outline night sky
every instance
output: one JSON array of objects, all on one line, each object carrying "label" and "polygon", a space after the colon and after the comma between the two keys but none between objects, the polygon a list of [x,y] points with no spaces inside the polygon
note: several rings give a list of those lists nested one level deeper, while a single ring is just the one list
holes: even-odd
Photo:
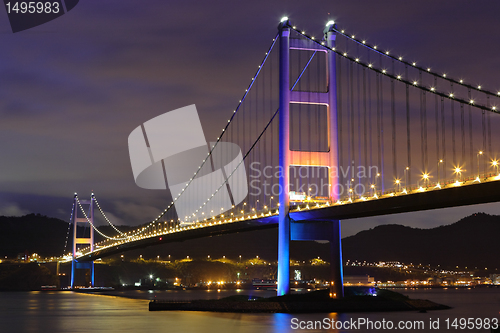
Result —
[{"label": "night sky", "polygon": [[[456,78],[461,78],[494,91],[500,90],[499,66],[500,36],[499,22],[500,4],[497,0],[475,2],[450,0],[388,1],[244,1],[82,0],[72,11],[49,23],[15,34],[11,31],[5,10],[0,9],[0,207],[0,215],[17,215],[37,213],[69,220],[74,191],[82,198],[94,192],[111,220],[117,224],[137,225],[151,220],[167,207],[168,191],[140,189],[135,185],[128,155],[127,138],[131,131],[142,123],[165,112],[196,103],[207,140],[214,140],[237,104],[276,33],[280,18],[286,14],[293,24],[320,39],[325,22],[334,18],[339,27],[385,49]],[[342,224],[345,236],[381,223],[396,223],[426,228],[449,223],[477,211],[500,215],[500,203],[355,220]]]}]

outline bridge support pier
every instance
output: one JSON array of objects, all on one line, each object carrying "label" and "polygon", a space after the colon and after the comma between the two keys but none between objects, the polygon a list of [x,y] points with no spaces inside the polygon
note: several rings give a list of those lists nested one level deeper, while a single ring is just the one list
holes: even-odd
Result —
[{"label": "bridge support pier", "polygon": [[290,230],[291,230],[290,236],[292,241],[328,241],[330,245],[330,257],[331,277],[329,282],[330,284],[330,297],[335,298],[341,298],[344,296],[343,281],[343,268],[342,259],[341,236],[341,231],[340,220],[331,220],[329,221],[310,221],[292,222]]}]

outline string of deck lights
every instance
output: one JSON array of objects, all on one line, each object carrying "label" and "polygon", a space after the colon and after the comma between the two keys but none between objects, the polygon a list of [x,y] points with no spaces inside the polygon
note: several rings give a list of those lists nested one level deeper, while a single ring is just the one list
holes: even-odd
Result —
[{"label": "string of deck lights", "polygon": [[[426,87],[419,85],[417,81],[410,81],[403,78],[402,75],[395,75],[391,74],[385,69],[380,69],[376,68],[370,63],[361,62],[359,58],[355,58],[351,57],[345,52],[338,51],[335,47],[333,48],[326,46],[324,41],[319,42],[312,37],[306,34],[305,32],[298,29],[294,26],[290,26],[293,30],[306,38],[319,45],[347,59],[373,71],[393,79],[395,79],[424,91],[429,92],[447,99],[459,102],[460,103],[473,105],[479,109],[496,113],[500,113],[498,109],[495,105],[487,106],[475,103],[474,99],[466,100],[455,97],[454,93],[444,93],[437,91],[435,87]],[[481,86],[477,89],[471,86],[470,88],[493,96],[500,97],[500,92],[496,94],[480,89]],[[457,81],[457,83],[468,88],[469,85],[463,84],[463,80]],[[334,21],[329,21],[327,26],[333,25]],[[282,22],[288,21],[288,18],[283,18]],[[443,79],[446,79],[446,75],[444,75]],[[398,58],[394,59],[400,61]],[[420,68],[415,66],[413,67]]]},{"label": "string of deck lights", "polygon": [[68,242],[69,235],[71,224],[72,219],[73,221],[73,217],[75,205],[73,202],[72,209],[68,225],[66,237],[65,242],[64,249],[63,253],[67,252],[66,251],[67,246]]},{"label": "string of deck lights", "polygon": [[[477,182],[477,177],[476,179],[465,181],[458,181],[440,184],[439,182],[436,186],[430,185],[423,187],[422,186],[411,189],[405,188],[399,191],[395,188],[388,191],[376,193],[372,196],[362,196],[356,199],[351,198],[344,200],[338,200],[332,204],[335,205],[343,205],[351,203],[357,203],[371,200],[380,199],[402,195],[408,195],[447,188],[461,186],[471,185]],[[262,217],[271,216],[279,213],[277,209],[275,213],[270,210],[269,209],[267,214],[262,213],[259,217],[259,212],[250,213],[246,219],[244,215],[241,219],[236,218],[226,219],[213,219],[213,221],[200,224],[171,229],[167,231],[150,231],[148,235],[144,235],[140,237],[130,237],[126,240],[120,239],[122,240],[115,239],[115,242],[106,246],[101,247],[99,250],[116,246],[131,241],[157,237],[157,236],[180,232],[195,229],[215,226],[225,223],[232,223]],[[332,206],[331,202],[322,203],[316,202],[316,205],[310,205],[310,203],[300,204],[292,208],[291,211],[299,212],[303,210],[307,210],[324,208]],[[483,181],[496,181],[500,179],[500,175],[497,174],[493,175],[483,175]],[[89,247],[82,249],[85,250],[89,249]],[[87,255],[91,252],[83,254]],[[110,239],[105,240],[109,241]]]},{"label": "string of deck lights", "polygon": [[[263,60],[259,66],[255,76],[252,78],[251,82],[245,92],[237,107],[233,112],[225,127],[222,130],[222,132],[217,139],[214,145],[212,145],[211,149],[193,176],[188,182],[178,195],[164,211],[156,218],[152,221],[145,227],[139,230],[135,231],[130,235],[125,236],[129,238],[135,237],[143,233],[148,228],[152,226],[172,208],[175,203],[183,193],[200,171],[213,152],[215,148],[220,141],[239,110],[241,105],[245,99],[259,74],[262,68],[269,56],[277,40],[277,36],[276,36],[268,50],[265,54],[265,56]],[[103,235],[109,240],[123,239],[122,238],[112,237],[107,236]],[[108,219],[106,218],[110,224],[114,227]],[[103,213],[99,206],[98,206],[102,214]],[[97,232],[101,233],[100,231]]]},{"label": "string of deck lights", "polygon": [[101,208],[98,202],[96,197],[95,196],[93,192],[91,195],[98,208],[102,215],[111,227],[120,234],[123,235],[125,234],[119,230],[119,229],[115,227],[107,217],[104,212]]},{"label": "string of deck lights", "polygon": [[361,40],[357,39],[354,35],[346,33],[345,30],[339,30],[332,26],[332,30],[357,43],[365,47],[382,55],[391,59],[425,72],[429,74],[447,81],[451,83],[457,84],[468,88],[477,91],[484,93],[491,96],[500,96],[500,90],[496,93],[483,89],[482,85],[475,86],[468,84],[464,83],[463,79],[458,80],[448,77],[446,73],[440,74],[431,70],[431,68],[425,68],[417,65],[417,62],[410,62],[403,60],[403,57],[397,57],[390,54],[389,51],[384,51],[386,52],[379,51],[377,46],[368,44],[365,40]]},{"label": "string of deck lights", "polygon": [[267,129],[275,118],[279,111],[279,109],[277,109],[256,140],[245,154],[242,159],[233,170],[226,178],[224,181],[208,199],[204,202],[200,208],[196,210],[193,214],[194,215],[208,203],[212,197],[219,192],[219,190],[225,186],[231,177],[245,160],[264,134]]},{"label": "string of deck lights", "polygon": [[[197,170],[194,174],[189,180],[179,194],[173,200],[169,206],[156,218],[150,222],[148,226],[152,225],[158,221],[162,217],[173,207],[175,203],[185,191],[186,189],[192,182],[196,177],[212,154],[215,148],[220,141],[224,135],[227,129],[232,122],[235,116],[238,112],[242,104],[249,92],[260,72],[267,59],[273,48],[277,40],[277,35],[273,40],[273,41],[267,52],[266,52],[263,60],[259,66],[257,71],[251,82],[243,95],[242,99],[240,99],[237,108],[233,112],[233,113],[223,129],[220,135],[218,136],[214,145],[212,145],[211,149]],[[138,232],[141,233],[142,231]]]},{"label": "string of deck lights", "polygon": [[[199,210],[203,208],[213,196],[220,192],[218,191],[226,185],[230,178],[238,168],[244,161],[256,145],[260,140],[260,139],[264,134],[267,129],[275,118],[279,111],[279,109],[277,109],[261,133],[242,159],[225,180],[207,200],[207,201],[202,204],[202,206],[193,213],[194,218],[199,211]],[[305,66],[301,73],[296,80],[291,89],[292,90],[294,89],[300,79],[310,63],[316,52],[314,52]],[[276,210],[276,214],[278,214],[278,210]],[[268,210],[271,211],[271,206]],[[204,219],[205,221],[208,219]],[[214,219],[214,217],[211,218]]]},{"label": "string of deck lights", "polygon": [[[403,79],[401,75],[397,75],[389,74],[385,69],[381,69],[374,68],[372,64],[367,64],[360,62],[359,58],[348,57],[347,53],[338,51],[334,48],[330,48],[324,45],[324,42],[317,42],[314,37],[306,35],[304,31],[298,30],[294,25],[292,29],[303,36],[344,57],[374,71],[407,84],[414,86],[422,90],[433,93],[439,96],[466,104],[470,104],[480,109],[499,113],[494,106],[489,107],[475,103],[473,99],[467,101],[463,99],[455,98],[453,93],[447,94],[436,91],[435,87],[426,88],[428,87],[419,86],[417,81],[410,81]],[[172,202],[155,220],[151,221],[148,227],[153,225],[167,212],[168,212],[199,172],[210,156],[231,122],[248,93],[266,60],[275,43],[278,38],[274,38],[272,44],[259,68],[256,76],[252,80],[243,97],[239,102],[238,106],[231,117],[209,153],[200,166],[195,174]],[[479,89],[463,83],[463,79],[455,83],[477,90],[490,95],[497,96],[489,91]],[[401,62],[406,63],[418,69],[425,69],[418,67],[415,62],[411,64],[395,57],[391,56],[387,52],[383,54]],[[193,213],[193,216],[210,201],[211,197],[215,195],[225,183],[224,182],[216,191],[200,208]],[[359,43],[366,46],[379,53],[376,46],[371,47],[365,43]],[[432,72],[428,68],[428,72],[439,77],[439,74]],[[445,74],[443,78],[451,82],[455,80],[447,78]],[[358,42],[355,38],[346,35],[346,37]],[[139,234],[145,230],[144,228],[136,233]],[[328,25],[332,25],[334,21],[330,21]],[[287,21],[283,18],[282,22]],[[342,31],[338,32],[345,35]],[[237,169],[236,167],[231,174]]]},{"label": "string of deck lights", "polygon": [[[330,48],[324,45],[324,42],[320,43],[316,41],[314,37],[306,35],[304,31],[298,31],[295,26],[292,29],[305,37],[340,55],[351,61],[356,62],[364,67],[391,78],[396,79],[425,91],[431,92],[439,96],[460,102],[460,103],[473,105],[478,108],[483,110],[497,112],[495,106],[491,106],[491,109],[483,105],[476,105],[474,100],[470,99],[468,102],[462,99],[456,98],[453,93],[447,94],[436,91],[435,87],[428,88],[421,86],[419,86],[417,81],[410,81],[403,79],[401,75],[394,75],[390,74],[384,69],[381,70],[374,68],[372,64],[367,64],[360,62],[359,58],[354,58],[347,56],[347,53],[342,53],[334,48]],[[260,66],[256,76],[252,78],[251,82],[243,97],[240,101],[237,108],[234,111],[231,117],[223,130],[221,135],[218,137],[216,142],[212,147],[211,151],[203,161],[197,172],[195,174],[186,185],[182,191],[178,195],[159,217],[149,223],[149,225],[137,231],[134,231],[134,235],[138,235],[142,233],[151,226],[154,226],[157,221],[170,209],[196,176],[197,174],[211,155],[214,149],[224,134],[229,125],[233,120],[235,115],[256,79],[259,73],[274,45],[277,39],[275,38],[263,61]],[[242,163],[258,142],[266,129],[274,118],[278,111],[278,109],[264,130],[250,149],[245,155],[243,159],[233,171],[226,180],[216,191],[203,205],[200,209],[207,204],[211,197],[212,197],[225,185],[227,181]],[[476,88],[465,84],[463,84],[463,80],[458,81],[454,81],[451,79],[447,79],[445,74],[442,78],[438,73],[430,72],[429,68],[429,73],[444,79],[481,92],[495,96],[498,96],[488,91],[481,90],[481,87]],[[201,225],[180,228],[176,228],[172,230],[157,232],[161,234],[180,231],[202,227],[211,226],[212,222]],[[157,234],[156,229],[154,233],[150,230],[149,235],[138,237],[141,239],[153,237]],[[106,242],[113,240],[119,240],[116,238],[107,237]],[[418,69],[422,69],[415,64],[409,64]],[[393,58],[396,60],[405,63],[402,59]],[[380,198],[376,193],[373,198],[376,199]],[[367,197],[362,197],[358,200],[367,200]],[[407,194],[406,187],[402,193]],[[342,204],[346,202],[337,201],[338,204]],[[133,236],[128,236],[129,239],[136,238]],[[422,186],[417,190],[422,192]],[[310,209],[309,204],[304,208]],[[301,210],[300,205],[295,209]],[[316,204],[316,208],[320,208],[319,204]],[[347,202],[353,202],[351,198]],[[269,209],[269,215],[271,215],[271,210]],[[380,196],[385,196],[382,192]],[[211,219],[215,220],[214,215]],[[390,56],[387,52],[386,56]],[[327,206],[331,206],[328,202]],[[256,213],[253,217],[257,217]],[[376,52],[376,47],[373,48]],[[113,246],[117,243],[114,244],[108,246]],[[236,222],[238,218],[233,221]],[[222,223],[220,220],[218,224]],[[245,218],[243,215],[242,220]],[[228,220],[224,220],[225,223]],[[214,222],[215,225],[218,222]],[[354,201],[359,201],[355,199]],[[82,209],[81,204],[80,207]],[[231,218],[231,222],[233,222]],[[92,225],[96,230],[96,228]],[[124,242],[117,242],[120,243]]]},{"label": "string of deck lights", "polygon": [[[384,192],[380,192],[380,197],[376,192],[372,197],[368,196],[362,196],[357,199],[350,198],[347,200],[339,200],[334,203],[334,205],[343,205],[349,203],[353,203],[376,199],[381,199],[387,197],[393,197],[396,195],[412,194],[417,193],[450,187],[463,186],[461,185],[473,184],[478,181],[479,175],[477,178],[471,181],[465,181],[461,182],[457,181],[447,184],[443,182],[442,187],[440,183],[435,186],[430,185],[425,187],[425,188],[421,186],[412,190],[405,187],[401,192],[395,189]],[[241,219],[235,218],[221,220],[222,218],[217,219],[214,217],[212,222],[206,222],[202,224],[187,226],[179,228],[174,228],[169,230],[153,231],[150,230],[148,235],[144,235],[140,237],[129,237],[126,241],[114,239],[114,243],[100,248],[100,250],[122,244],[131,241],[157,237],[158,235],[162,235],[184,231],[191,229],[210,227],[219,224],[236,222],[251,219],[259,218],[259,212],[257,212],[253,208],[254,214],[249,214],[246,219],[244,215]],[[331,206],[330,202],[327,202],[322,205],[316,201],[316,205],[312,206],[308,203],[296,206],[295,208],[291,208],[291,211],[297,211],[323,208]],[[484,175],[484,181],[497,181],[500,177],[497,170],[497,174],[493,176]],[[279,213],[277,209],[274,214],[271,210],[267,210],[267,214],[262,213],[260,217],[272,216]],[[97,243],[98,244],[109,241],[110,239]],[[90,249],[88,247],[82,250]],[[494,162],[492,165],[497,166]],[[141,230],[145,230],[144,226]]]},{"label": "string of deck lights", "polygon": [[[453,93],[446,94],[436,91],[434,87],[427,88],[425,87],[419,86],[417,81],[410,81],[403,79],[401,75],[394,75],[390,74],[385,70],[380,70],[375,68],[370,64],[365,64],[360,62],[359,58],[354,58],[347,56],[347,53],[342,53],[336,50],[325,46],[324,42],[320,43],[316,42],[314,37],[306,35],[304,31],[299,31],[296,27],[292,27],[292,29],[307,38],[348,59],[356,62],[367,68],[371,69],[377,72],[385,75],[391,78],[396,79],[410,85],[412,85],[426,91],[439,95],[439,96],[454,100],[464,104],[469,104],[474,105],[479,108],[484,110],[491,111],[496,111],[496,107],[492,105],[491,109],[483,105],[476,105],[473,99],[471,99],[467,102],[466,100],[455,98]],[[194,216],[198,213],[200,209],[206,205],[215,194],[227,183],[227,179],[211,196],[207,201],[202,204],[199,209],[197,209],[193,215]],[[228,179],[232,175],[243,161],[242,160],[229,176]],[[288,21],[288,18],[283,18],[281,21],[282,23]],[[330,21],[326,26],[333,25],[333,21]],[[255,145],[258,141],[262,135],[262,133],[254,144]],[[414,62],[412,66],[418,68]],[[395,59],[402,62],[402,59]],[[246,157],[253,147],[249,151],[245,156]],[[463,85],[468,87],[468,85],[462,84]],[[271,120],[275,117],[276,113]],[[481,92],[487,92],[486,90]],[[388,55],[388,52],[385,53]]]},{"label": "string of deck lights", "polygon": [[128,238],[126,236],[125,238],[111,237],[106,235],[100,231],[98,229],[92,222],[88,217],[86,213],[81,204],[77,195],[75,195],[76,199],[81,211],[89,224],[91,225],[94,230],[102,236],[108,239],[121,240]]}]

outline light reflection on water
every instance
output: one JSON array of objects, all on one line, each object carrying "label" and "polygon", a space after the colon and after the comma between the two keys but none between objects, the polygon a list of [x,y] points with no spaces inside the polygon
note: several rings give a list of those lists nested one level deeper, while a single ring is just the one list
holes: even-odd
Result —
[{"label": "light reflection on water", "polygon": [[[500,317],[500,288],[487,288],[489,289],[455,290],[429,289],[425,290],[396,290],[413,298],[429,299],[439,303],[455,306],[452,310],[432,311],[425,313],[411,312],[328,314],[260,314],[164,311],[148,312],[148,300],[67,292],[34,292],[0,293],[0,332],[16,333],[21,332],[49,333],[68,332],[223,332],[269,332],[276,333],[301,331],[291,329],[291,322],[293,318],[303,321],[321,321],[325,318],[340,320],[367,318],[373,321],[382,319],[395,321],[404,320],[425,320],[440,318],[442,324],[446,318],[475,317]],[[186,299],[217,298],[235,294],[235,291],[201,291],[156,292],[134,292],[136,297],[153,296],[165,298]],[[243,295],[252,292],[254,296],[272,296],[274,292],[244,290]],[[432,332],[450,332],[442,326],[440,330],[432,330]],[[350,330],[347,332],[364,332],[368,330]],[[310,330],[307,332],[318,332],[322,330]],[[328,332],[342,332],[336,329]]]}]

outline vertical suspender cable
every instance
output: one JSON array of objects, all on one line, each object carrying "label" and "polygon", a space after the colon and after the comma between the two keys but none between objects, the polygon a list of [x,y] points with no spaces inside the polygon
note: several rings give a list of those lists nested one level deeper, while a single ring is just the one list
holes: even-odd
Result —
[{"label": "vertical suspender cable", "polygon": [[[321,138],[325,137],[322,135],[321,126],[321,110],[318,110],[317,125],[317,131],[318,135],[317,136],[319,141],[318,142],[318,151],[322,151]],[[321,83],[320,76],[321,78],[320,66],[320,62],[318,58],[316,69],[317,67],[317,74],[316,72],[317,78],[317,91],[320,92],[324,91],[321,87]],[[321,194],[317,194],[323,196],[322,192]]]},{"label": "vertical suspender cable", "polygon": [[[439,119],[438,115],[439,111],[438,102],[438,97],[439,96],[435,95],[435,114],[436,140],[436,161],[438,168],[438,173],[439,175],[439,170],[441,157],[440,155],[439,136]],[[437,82],[437,78],[435,78],[434,83],[434,87],[436,87]]]},{"label": "vertical suspender cable", "polygon": [[[360,83],[360,66],[356,65],[356,81],[357,87],[356,98],[358,102],[357,105],[357,129],[358,135],[357,139],[358,145],[358,152],[357,167],[358,167],[362,165],[361,156],[361,150],[362,152],[361,145],[361,104]],[[358,172],[358,184],[359,184],[361,180],[360,175]],[[358,44],[358,48],[359,50],[359,46]]]},{"label": "vertical suspender cable", "polygon": [[[371,172],[371,168],[373,165],[373,153],[372,148],[373,148],[372,127],[372,105],[371,84],[371,80],[369,76],[368,78],[368,97],[370,102],[368,105],[368,114],[369,132],[368,137],[369,135],[369,154],[370,164],[369,163],[370,171],[370,175],[368,176],[372,177]],[[373,178],[370,178],[370,181],[373,182]]]},{"label": "vertical suspender cable", "polygon": [[[373,145],[372,130],[372,105],[371,84],[371,79],[369,75],[368,78],[368,96],[370,103],[369,101],[368,108],[368,112],[369,134],[369,157],[370,161],[369,164],[370,170],[369,174],[370,178],[370,182],[373,183],[373,176],[371,173],[371,168],[373,165],[373,153],[372,149]],[[372,63],[371,62],[370,56],[371,52],[368,52],[368,63]],[[368,74],[370,75],[370,71]]]},{"label": "vertical suspender cable", "polygon": [[423,107],[424,135],[424,151],[425,155],[424,164],[424,170],[427,174],[428,170],[428,148],[427,139],[428,135],[427,128],[427,108],[426,97],[426,93],[424,90],[423,95]]},{"label": "vertical suspender cable", "polygon": [[445,110],[444,103],[444,97],[441,97],[441,117],[442,137],[442,141],[443,161],[443,179],[446,179],[446,175],[445,173],[447,169],[446,168],[447,161],[446,156],[446,132],[445,121],[444,108]]},{"label": "vertical suspender cable", "polygon": [[351,144],[352,146],[351,137],[351,114],[352,102],[350,96],[351,92],[350,88],[351,84],[350,64],[348,60],[346,63],[346,89],[347,87],[346,96],[346,104],[347,128],[346,132],[347,136],[347,161],[346,165],[347,169],[345,174],[348,178],[347,184],[349,184],[351,177],[350,171],[352,158],[351,151]]},{"label": "vertical suspender cable", "polygon": [[454,102],[455,101],[451,100],[451,109],[452,133],[452,154],[453,158],[452,163],[453,161],[453,167],[458,167],[457,161],[456,158],[456,154],[455,135],[455,117],[454,106]]},{"label": "vertical suspender cable", "polygon": [[[483,141],[482,148],[483,152],[485,150],[487,146],[486,137],[486,123],[485,114],[485,110],[482,110],[482,129]],[[484,153],[482,158],[483,160],[483,173],[485,172],[486,168],[486,159],[484,155]],[[479,171],[478,169],[478,173],[479,175]]]},{"label": "vertical suspender cable", "polygon": [[460,103],[461,119],[461,131],[462,149],[461,164],[464,164],[465,162],[465,144],[466,146],[465,139],[465,126],[464,111],[464,107],[463,103]]},{"label": "vertical suspender cable", "polygon": [[383,77],[381,74],[380,79],[380,117],[381,121],[380,121],[381,143],[381,188],[383,193],[385,189],[384,178],[384,121],[383,123],[384,118],[383,113],[384,109],[383,102]]},{"label": "vertical suspender cable", "polygon": [[[392,150],[393,174],[393,178],[397,179],[398,177],[397,167],[396,150],[396,126],[395,103],[395,86],[394,79],[391,79],[391,116],[392,138]],[[393,58],[392,63],[392,72],[394,75],[395,71],[395,63]]]},{"label": "vertical suspender cable", "polygon": [[[468,109],[468,113],[469,123],[468,121],[469,127],[469,160],[470,158],[469,164],[472,171],[474,164],[474,157],[473,138],[473,133],[472,116],[471,105],[469,105]],[[469,89],[469,98],[470,96],[470,87]]]},{"label": "vertical suspender cable", "polygon": [[424,139],[424,118],[423,114],[424,114],[423,108],[424,110],[423,101],[423,92],[424,91],[420,90],[420,133],[421,139],[420,137],[421,155],[421,163],[422,169],[421,171],[425,173],[426,172],[425,165],[425,160]]},{"label": "vertical suspender cable", "polygon": [[[488,112],[487,115],[487,133],[488,137],[487,139],[488,149],[488,153],[490,154],[490,157],[494,157],[491,155],[493,153],[491,145],[491,112]],[[490,108],[491,107],[490,102],[490,96],[487,96],[487,104]]]},{"label": "vertical suspender cable", "polygon": [[[376,75],[376,102],[377,124],[377,150],[378,156],[377,161],[379,166],[381,167],[382,163],[381,150],[381,124],[380,103],[380,77],[379,79],[380,74],[378,72]],[[379,179],[375,178],[377,182],[377,180]]]},{"label": "vertical suspender cable", "polygon": [[[272,166],[271,170],[274,170],[274,161],[273,163],[274,151],[273,152],[274,147],[273,143],[274,141],[273,128],[273,124],[271,124],[270,129],[270,156],[269,161],[271,168]],[[273,79],[274,70],[273,61],[271,61],[270,64],[270,96],[271,96],[275,96],[273,89],[274,88]],[[271,177],[271,182],[270,187],[269,196],[273,196],[274,174]],[[271,113],[273,109],[272,98],[270,97],[269,102],[270,108],[269,109]],[[269,210],[271,210],[272,209],[271,202],[270,203]],[[270,59],[274,60],[274,57]]]},{"label": "vertical suspender cable", "polygon": [[353,178],[354,179],[355,152],[355,143],[354,136],[355,132],[354,113],[354,93],[353,70],[353,64],[352,61],[349,65],[349,70],[350,70],[349,74],[350,78],[350,107],[351,135],[351,154],[352,160],[350,160],[350,164],[352,161],[351,172],[351,182]]},{"label": "vertical suspender cable", "polygon": [[[363,127],[364,149],[364,160],[363,162],[366,169],[367,166],[370,171],[369,167],[368,162],[368,147],[367,140],[368,136],[367,125],[367,105],[366,84],[366,68],[363,68]],[[369,186],[369,183],[365,185]]]},{"label": "vertical suspender cable", "polygon": [[[411,183],[411,148],[410,125],[410,121],[411,123],[410,114],[410,107],[409,90],[409,86],[410,85],[406,84],[406,117],[407,139],[407,165],[405,169],[406,174],[406,178],[405,180],[408,184],[405,183],[405,188],[409,188],[409,187]],[[408,76],[408,67],[406,64],[405,69],[405,74],[407,78]]]},{"label": "vertical suspender cable", "polygon": [[[338,163],[340,169],[343,165],[343,143],[342,120],[342,107],[343,103],[342,102],[343,98],[342,93],[342,77],[341,73],[342,65],[343,58],[336,54],[336,62],[338,77],[337,75],[339,81],[337,85],[337,91],[338,95],[337,102],[338,109],[337,111],[338,133],[338,140],[339,158]],[[339,179],[339,183],[343,183],[343,179],[341,179],[343,172],[338,172]]]}]

